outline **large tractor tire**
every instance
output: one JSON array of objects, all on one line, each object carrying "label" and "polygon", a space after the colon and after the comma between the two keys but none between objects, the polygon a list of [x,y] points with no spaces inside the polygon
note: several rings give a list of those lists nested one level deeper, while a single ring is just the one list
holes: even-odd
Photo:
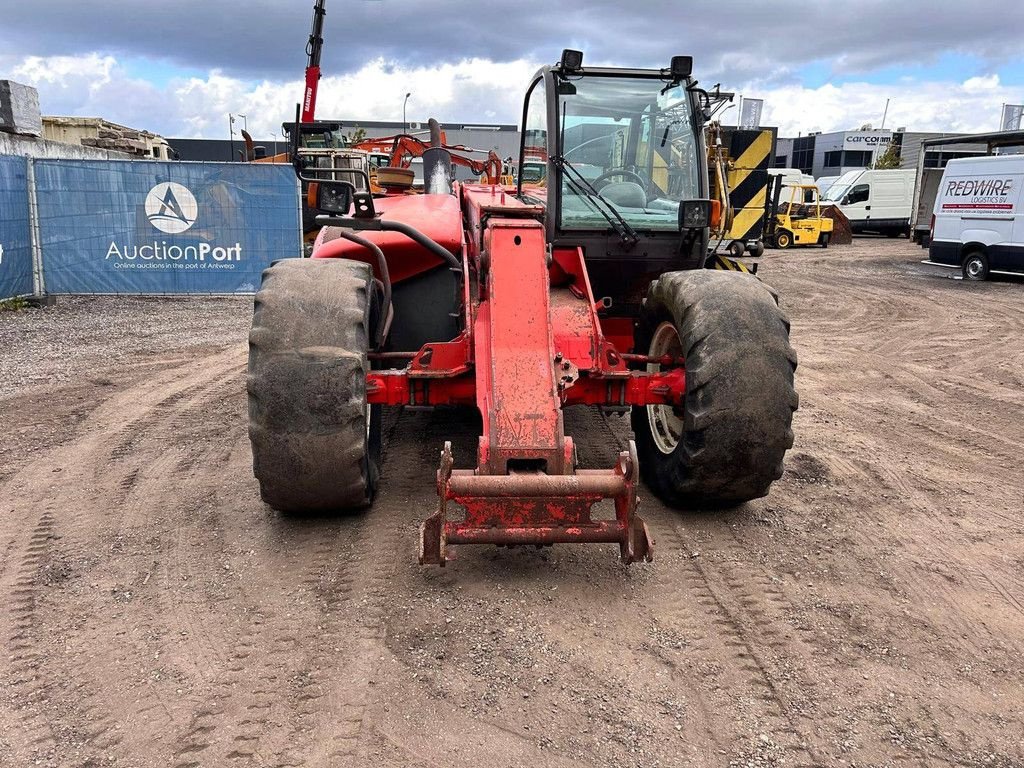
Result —
[{"label": "large tractor tire", "polygon": [[363,508],[372,502],[379,475],[381,418],[379,406],[367,407],[365,377],[369,368],[368,351],[375,319],[376,287],[369,265],[340,259],[289,259],[277,262],[263,273],[262,287],[256,295],[248,362],[249,429],[255,474],[265,503],[282,512],[338,512]]},{"label": "large tractor tire", "polygon": [[689,271],[664,274],[650,287],[638,331],[637,350],[659,357],[670,355],[685,359],[686,387],[684,409],[656,405],[632,408],[632,420],[642,477],[655,495],[674,507],[731,506],[766,495],[772,482],[782,476],[784,454],[793,444],[792,420],[799,401],[793,384],[797,358],[789,342],[789,322],[772,291],[751,275],[721,271]]}]

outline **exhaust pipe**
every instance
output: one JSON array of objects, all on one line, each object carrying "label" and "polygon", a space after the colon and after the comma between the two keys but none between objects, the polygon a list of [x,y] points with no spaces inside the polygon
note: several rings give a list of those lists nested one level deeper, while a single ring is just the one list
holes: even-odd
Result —
[{"label": "exhaust pipe", "polygon": [[452,162],[450,153],[442,147],[440,125],[436,119],[432,118],[428,121],[430,132],[430,141],[431,147],[423,152],[424,182],[424,194],[443,194],[447,195],[452,193]]},{"label": "exhaust pipe", "polygon": [[433,118],[429,118],[428,123],[430,138],[430,145],[432,148],[441,147],[443,143],[441,139],[441,130],[439,122]]}]

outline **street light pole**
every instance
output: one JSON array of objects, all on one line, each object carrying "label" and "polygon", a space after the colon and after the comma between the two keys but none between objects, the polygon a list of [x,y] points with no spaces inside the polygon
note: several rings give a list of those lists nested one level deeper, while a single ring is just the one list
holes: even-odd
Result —
[{"label": "street light pole", "polygon": [[411,95],[411,92],[405,94],[405,98],[403,102],[403,133],[407,132],[406,107],[408,100]]},{"label": "street light pole", "polygon": [[230,161],[234,161],[235,157],[234,142],[233,143],[234,132],[233,127],[235,120],[234,114],[229,113],[229,130],[230,152]]}]

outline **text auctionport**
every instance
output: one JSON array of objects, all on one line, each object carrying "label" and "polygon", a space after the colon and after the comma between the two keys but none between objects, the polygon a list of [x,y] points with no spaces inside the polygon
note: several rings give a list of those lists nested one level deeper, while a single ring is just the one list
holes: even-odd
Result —
[{"label": "text auctionport", "polygon": [[165,241],[155,242],[141,246],[127,246],[119,247],[116,242],[111,242],[105,259],[173,261],[194,261],[201,262],[209,260],[220,262],[240,262],[242,258],[241,244],[237,243],[230,247],[216,246],[206,243],[186,246],[168,245]]}]

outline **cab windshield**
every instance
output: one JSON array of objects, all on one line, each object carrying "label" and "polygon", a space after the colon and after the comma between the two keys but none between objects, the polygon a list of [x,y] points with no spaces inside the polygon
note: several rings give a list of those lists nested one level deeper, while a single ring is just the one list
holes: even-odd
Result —
[{"label": "cab windshield", "polygon": [[823,201],[836,202],[841,201],[850,190],[856,180],[860,175],[861,171],[851,171],[836,179],[822,195]]},{"label": "cab windshield", "polygon": [[561,228],[567,230],[607,229],[609,217],[601,210],[609,206],[637,231],[678,231],[679,201],[699,197],[700,161],[690,99],[682,84],[666,88],[665,82],[655,78],[584,76],[563,81],[558,93],[561,148]]}]

